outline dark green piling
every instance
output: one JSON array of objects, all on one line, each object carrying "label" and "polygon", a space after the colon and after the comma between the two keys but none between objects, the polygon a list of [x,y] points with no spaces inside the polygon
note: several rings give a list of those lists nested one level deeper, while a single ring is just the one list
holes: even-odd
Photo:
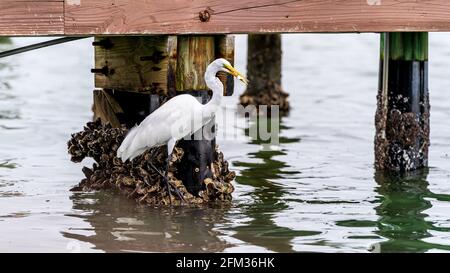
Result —
[{"label": "dark green piling", "polygon": [[375,169],[401,172],[408,172],[428,165],[429,127],[429,118],[430,112],[428,86],[428,33],[383,33],[381,37],[381,44],[379,82],[379,89],[377,99],[375,149]]}]

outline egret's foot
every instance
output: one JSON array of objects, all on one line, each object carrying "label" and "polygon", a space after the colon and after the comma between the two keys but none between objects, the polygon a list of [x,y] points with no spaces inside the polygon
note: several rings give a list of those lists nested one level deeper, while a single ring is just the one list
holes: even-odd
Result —
[{"label": "egret's foot", "polygon": [[172,197],[170,187],[170,185],[168,181],[168,177],[166,176],[164,179],[166,186],[167,194],[168,192],[170,206],[172,206]]},{"label": "egret's foot", "polygon": [[172,206],[172,198],[170,190],[170,183],[168,181],[168,177],[161,172],[158,168],[156,168],[152,162],[149,162],[150,167],[162,177],[165,183],[166,188],[169,198],[170,205]]},{"label": "egret's foot", "polygon": [[179,197],[181,201],[187,203],[185,199],[182,194],[178,188],[169,183],[170,186],[172,186],[172,191]]},{"label": "egret's foot", "polygon": [[171,191],[175,193],[183,202],[187,202],[186,201],[179,189],[168,182],[168,177],[163,174],[152,162],[149,162],[150,167],[161,176],[164,180],[166,185],[166,189],[168,189],[168,193],[170,198],[170,203],[171,201]]}]

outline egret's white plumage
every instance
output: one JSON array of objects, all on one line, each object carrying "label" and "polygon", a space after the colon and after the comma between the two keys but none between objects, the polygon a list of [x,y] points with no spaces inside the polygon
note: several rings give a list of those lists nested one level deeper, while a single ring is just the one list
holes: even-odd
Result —
[{"label": "egret's white plumage", "polygon": [[176,141],[184,137],[194,133],[208,123],[214,116],[220,105],[223,91],[223,86],[220,80],[216,76],[217,72],[222,71],[232,74],[245,83],[247,83],[246,79],[238,72],[235,70],[227,60],[221,58],[214,61],[207,67],[204,77],[207,86],[212,90],[213,94],[212,99],[205,105],[201,104],[195,97],[186,94],[176,96],[168,101],[144,119],[139,126],[136,126],[131,129],[123,141],[117,152],[117,156],[121,158],[124,163],[127,160],[131,160],[145,152],[149,148],[161,146],[167,144],[168,155],[171,155],[174,146]]}]

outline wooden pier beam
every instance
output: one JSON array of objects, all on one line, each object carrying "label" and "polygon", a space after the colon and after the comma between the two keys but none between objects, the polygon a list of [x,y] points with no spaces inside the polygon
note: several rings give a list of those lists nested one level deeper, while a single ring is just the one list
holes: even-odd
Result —
[{"label": "wooden pier beam", "polygon": [[186,34],[273,33],[368,32],[450,31],[450,5],[448,0],[342,0],[338,1],[324,0],[305,0],[301,1],[283,0],[231,0],[225,1],[205,0],[189,1],[131,0],[1,0],[0,5],[0,36],[4,35],[9,36],[72,35],[161,35],[169,34],[178,35]]},{"label": "wooden pier beam", "polygon": [[375,152],[375,169],[401,172],[408,172],[428,165],[429,127],[429,118],[430,112],[428,86],[428,33],[382,33],[379,81],[379,90],[377,98]]},{"label": "wooden pier beam", "polygon": [[282,68],[281,64],[282,60],[281,34],[249,34],[248,39],[247,68],[247,77],[251,83],[240,97],[240,102],[243,106],[252,105],[258,106],[261,105],[279,105],[281,114],[289,111],[288,94],[283,91],[281,83]]}]

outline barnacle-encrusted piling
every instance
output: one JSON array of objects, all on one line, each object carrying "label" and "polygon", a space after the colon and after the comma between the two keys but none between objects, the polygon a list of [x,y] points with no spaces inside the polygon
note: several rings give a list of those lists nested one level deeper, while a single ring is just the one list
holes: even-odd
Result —
[{"label": "barnacle-encrusted piling", "polygon": [[[176,94],[190,94],[196,97],[203,104],[207,103],[210,99],[208,92],[208,87],[204,79],[204,75],[209,64],[215,59],[219,57],[226,57],[232,62],[233,53],[228,50],[233,44],[226,36],[208,36],[186,35],[177,37],[177,60],[175,76],[176,88]],[[189,192],[195,194],[203,188],[202,183],[205,179],[213,177],[211,163],[217,160],[215,150],[216,145],[215,140],[215,118],[208,123],[202,129],[187,138],[179,140],[179,147],[182,147],[188,155],[182,159],[180,177]],[[218,73],[218,75],[224,84],[224,93],[228,95],[233,88],[233,81],[232,77]]]},{"label": "barnacle-encrusted piling", "polygon": [[281,41],[281,34],[250,34],[248,37],[247,74],[248,79],[251,83],[240,97],[240,103],[244,106],[253,105],[257,107],[261,105],[278,105],[280,113],[285,113],[289,111],[288,93],[283,90],[281,84],[281,60],[282,56]]},{"label": "barnacle-encrusted piling", "polygon": [[386,170],[398,172],[405,172],[428,166],[429,127],[429,116],[430,112],[428,86],[428,33],[387,33],[382,35],[381,44],[381,54],[379,84],[379,89],[377,100],[375,148],[375,167],[379,170]]},{"label": "barnacle-encrusted piling", "polygon": [[[91,168],[83,167],[84,178],[73,190],[87,190],[116,189],[144,204],[155,205],[169,205],[169,197],[165,188],[163,178],[149,166],[153,164],[164,173],[166,155],[164,147],[155,148],[146,152],[132,161],[124,163],[116,156],[116,152],[128,130],[124,127],[114,128],[110,124],[103,125],[99,119],[94,122],[88,122],[83,131],[73,134],[68,144],[69,153],[73,162],[80,162],[87,157],[93,158],[95,162]],[[203,180],[203,189],[196,197],[188,192],[180,179],[181,174],[179,170],[183,169],[181,165],[184,152],[181,148],[175,148],[171,161],[168,174],[171,187],[177,187],[186,202],[185,203],[175,196],[172,197],[172,204],[205,204],[217,201],[227,202],[231,200],[231,194],[234,189],[231,183],[235,176],[234,172],[228,170],[228,162],[224,160],[222,152],[216,147],[214,154],[215,159],[211,166],[212,176]]]}]

